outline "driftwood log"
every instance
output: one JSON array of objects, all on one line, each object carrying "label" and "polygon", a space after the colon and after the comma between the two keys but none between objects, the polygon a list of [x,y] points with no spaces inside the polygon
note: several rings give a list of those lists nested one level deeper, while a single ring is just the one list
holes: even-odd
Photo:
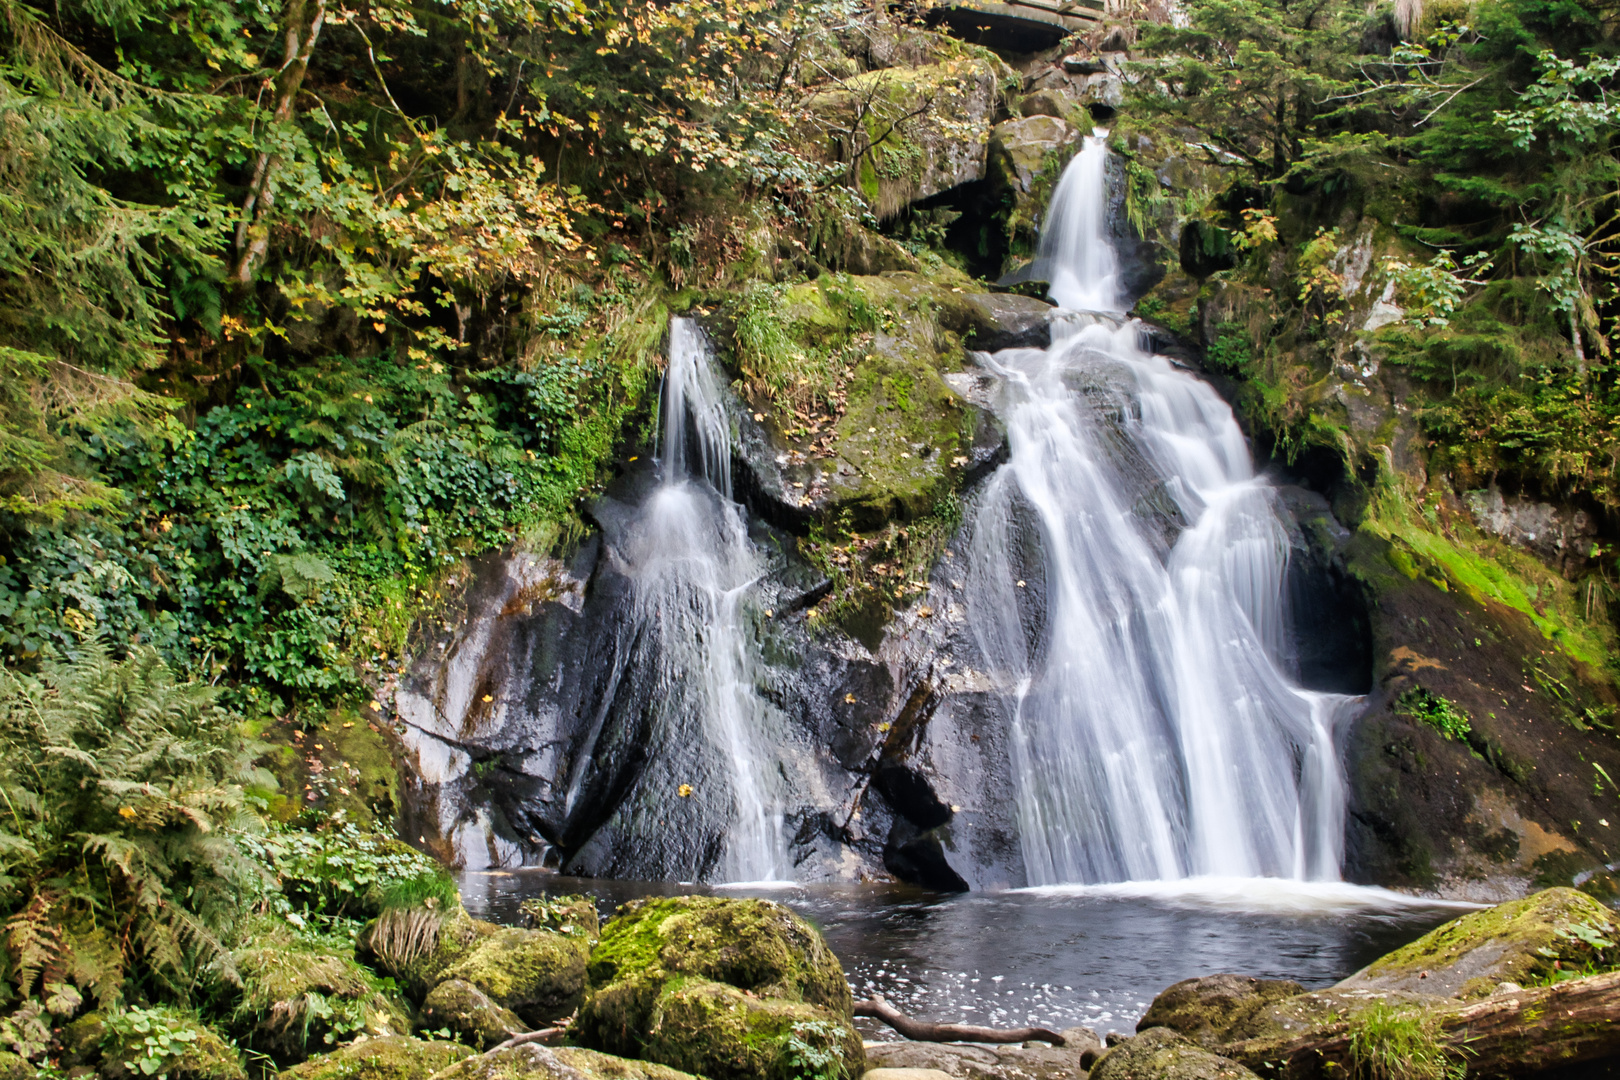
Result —
[{"label": "driftwood log", "polygon": [[[1571,980],[1554,986],[1499,993],[1481,1001],[1426,1008],[1440,1042],[1453,1049],[1470,1076],[1523,1076],[1620,1055],[1620,972]],[[1292,1080],[1311,1080],[1348,1075],[1353,1022],[1319,1026],[1298,1035],[1248,1040],[1222,1046],[1219,1052],[1264,1076]]]},{"label": "driftwood log", "polygon": [[973,1042],[997,1044],[1008,1044],[1034,1040],[1047,1042],[1057,1046],[1066,1044],[1062,1035],[1048,1029],[1037,1027],[1001,1029],[959,1024],[941,1024],[917,1020],[906,1016],[878,995],[869,1000],[856,1000],[853,1006],[854,1015],[880,1020],[907,1038],[916,1041],[943,1042]]}]

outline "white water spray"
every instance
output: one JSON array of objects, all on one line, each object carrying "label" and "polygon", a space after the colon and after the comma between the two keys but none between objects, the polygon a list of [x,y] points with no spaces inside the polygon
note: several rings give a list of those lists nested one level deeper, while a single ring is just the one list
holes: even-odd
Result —
[{"label": "white water spray", "polygon": [[671,324],[670,354],[661,403],[662,438],[658,485],[645,504],[626,550],[635,584],[638,619],[656,631],[668,700],[701,711],[704,733],[723,762],[733,804],[720,877],[724,881],[769,881],[786,872],[781,805],[762,745],[770,711],[758,694],[744,611],[747,593],[764,571],[749,537],[742,508],[731,500],[729,430],[707,340],[691,320],[676,317]]},{"label": "white water spray", "polygon": [[[1342,848],[1344,788],[1332,730],[1360,699],[1301,690],[1284,671],[1286,535],[1270,486],[1257,476],[1232,411],[1208,385],[1143,349],[1139,326],[1112,315],[1121,305],[1115,256],[1107,236],[1106,143],[1092,137],[1059,182],[1040,247],[1055,302],[1075,311],[1055,322],[1049,350],[1004,350],[984,362],[1003,379],[1003,408],[1011,455],[980,496],[970,540],[969,618],[990,670],[1005,688],[1013,718],[1012,745],[1021,841],[1029,881],[1035,885],[1185,878],[1196,875],[1338,880]],[[1153,506],[1185,523],[1168,539],[1143,510]],[[1044,607],[1019,577],[1042,573]],[[1038,571],[1017,560],[1032,539]]]}]

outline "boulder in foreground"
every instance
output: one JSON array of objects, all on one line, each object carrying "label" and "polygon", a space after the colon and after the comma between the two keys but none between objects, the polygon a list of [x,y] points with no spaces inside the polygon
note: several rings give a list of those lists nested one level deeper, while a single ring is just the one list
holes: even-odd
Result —
[{"label": "boulder in foreground", "polygon": [[658,1064],[623,1058],[575,1047],[549,1047],[530,1043],[469,1058],[436,1075],[435,1080],[699,1080],[689,1075]]},{"label": "boulder in foreground", "polygon": [[590,988],[572,1033],[582,1043],[609,1053],[642,1058],[703,1075],[712,1080],[792,1080],[806,1073],[855,1079],[865,1071],[864,1050],[852,1022],[852,998],[839,963],[816,930],[785,906],[769,901],[690,896],[639,901],[625,906],[604,929],[589,964]]}]

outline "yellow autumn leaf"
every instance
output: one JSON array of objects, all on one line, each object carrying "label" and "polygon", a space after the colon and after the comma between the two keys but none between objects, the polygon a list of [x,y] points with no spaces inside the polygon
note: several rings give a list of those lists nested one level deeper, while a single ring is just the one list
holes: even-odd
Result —
[{"label": "yellow autumn leaf", "polygon": [[683,798],[689,797],[692,793],[692,788],[690,784],[680,784],[677,790],[678,795]]}]

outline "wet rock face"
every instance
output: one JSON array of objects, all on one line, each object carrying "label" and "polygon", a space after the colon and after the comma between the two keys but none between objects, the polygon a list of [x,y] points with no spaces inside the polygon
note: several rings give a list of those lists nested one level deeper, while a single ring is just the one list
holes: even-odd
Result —
[{"label": "wet rock face", "polygon": [[1588,567],[1591,551],[1599,533],[1599,524],[1595,516],[1586,510],[1533,500],[1520,495],[1505,494],[1496,487],[1467,493],[1466,502],[1476,524],[1485,532],[1524,548],[1573,579]]}]

